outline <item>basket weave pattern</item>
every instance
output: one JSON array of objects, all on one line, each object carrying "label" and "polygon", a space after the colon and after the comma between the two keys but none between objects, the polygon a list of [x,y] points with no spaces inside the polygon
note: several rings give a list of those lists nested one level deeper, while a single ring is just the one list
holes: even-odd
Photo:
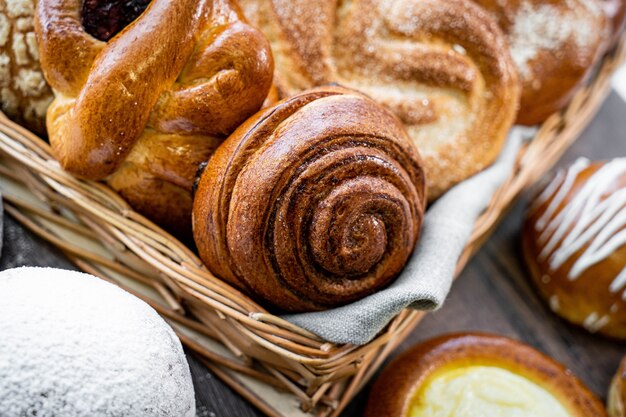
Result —
[{"label": "basket weave pattern", "polygon": [[[122,286],[144,299],[168,320],[216,340],[234,354],[235,360],[210,351],[184,333],[179,334],[184,344],[199,355],[203,362],[219,376],[234,385],[225,369],[233,370],[290,393],[297,397],[303,410],[319,416],[337,415],[368,380],[391,352],[419,322],[424,313],[406,310],[397,316],[377,338],[363,346],[332,344],[270,313],[241,293],[213,276],[191,250],[134,211],[113,191],[101,183],[79,180],[64,172],[52,156],[49,145],[30,132],[14,124],[0,113],[0,176],[5,180],[28,188],[45,206],[34,204],[7,189],[2,189],[6,211],[30,230],[59,248],[82,270],[118,283],[113,276],[120,274],[152,289],[160,297],[148,297],[127,286]],[[611,76],[626,56],[626,43],[623,39],[619,47],[605,58],[590,84],[578,93],[564,112],[552,116],[541,127],[535,138],[520,151],[514,171],[494,195],[488,208],[477,222],[470,240],[458,264],[457,273],[488,237],[516,197],[521,191],[534,183],[551,168],[593,117],[609,91]],[[88,239],[95,239],[107,248],[107,253],[100,253],[68,240],[47,226],[51,222]],[[276,414],[245,391],[234,387],[268,414]]]}]

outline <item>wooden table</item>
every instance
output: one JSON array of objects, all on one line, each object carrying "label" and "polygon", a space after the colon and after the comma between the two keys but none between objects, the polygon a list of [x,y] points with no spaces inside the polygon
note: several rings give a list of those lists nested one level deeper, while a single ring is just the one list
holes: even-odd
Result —
[{"label": "wooden table", "polygon": [[[469,264],[456,283],[444,307],[439,311],[428,316],[406,341],[397,350],[396,355],[417,342],[443,333],[465,331],[485,331],[521,339],[564,363],[598,395],[604,399],[611,378],[622,355],[626,353],[626,345],[589,334],[560,320],[539,300],[527,281],[525,271],[520,259],[519,232],[527,196],[523,197],[513,209],[490,240]],[[626,105],[616,94],[612,94],[592,124],[562,160],[562,164],[568,163],[580,156],[598,159],[626,156]],[[198,400],[198,417],[238,417],[261,416],[256,410],[228,388],[189,355]],[[10,218],[5,218],[4,246],[0,270],[22,265],[47,266],[75,269],[61,254],[26,231]],[[367,397],[367,387],[342,415],[346,416],[361,416]]]}]

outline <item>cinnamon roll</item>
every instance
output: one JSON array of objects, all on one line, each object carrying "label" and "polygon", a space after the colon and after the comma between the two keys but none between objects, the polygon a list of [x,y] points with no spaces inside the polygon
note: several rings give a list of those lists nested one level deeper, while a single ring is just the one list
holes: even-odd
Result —
[{"label": "cinnamon roll", "polygon": [[426,202],[425,182],[421,160],[401,124],[392,114],[361,94],[340,87],[325,87],[304,92],[257,113],[236,130],[216,151],[199,179],[193,205],[194,237],[201,257],[212,272],[265,303],[287,311],[320,310],[354,301],[385,286],[398,275],[409,258],[420,233]]},{"label": "cinnamon roll", "polygon": [[626,157],[606,162],[592,163],[583,158],[568,167],[557,172],[539,194],[529,208],[522,235],[523,254],[530,273],[530,277],[541,295],[555,312],[571,322],[582,326],[590,331],[621,339],[626,339]]}]

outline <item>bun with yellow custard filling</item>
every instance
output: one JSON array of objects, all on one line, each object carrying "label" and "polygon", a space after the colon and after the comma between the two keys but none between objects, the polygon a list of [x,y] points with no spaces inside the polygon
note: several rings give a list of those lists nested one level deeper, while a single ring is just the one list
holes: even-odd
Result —
[{"label": "bun with yellow custard filling", "polygon": [[626,417],[626,357],[624,357],[621,362],[618,370],[612,381],[608,395],[608,399],[607,410],[610,417]]},{"label": "bun with yellow custard filling", "polygon": [[437,417],[444,416],[467,417],[473,416],[504,417],[606,417],[604,407],[592,393],[566,368],[533,348],[509,338],[484,334],[454,334],[433,339],[416,346],[393,361],[385,370],[372,389],[364,417]]}]

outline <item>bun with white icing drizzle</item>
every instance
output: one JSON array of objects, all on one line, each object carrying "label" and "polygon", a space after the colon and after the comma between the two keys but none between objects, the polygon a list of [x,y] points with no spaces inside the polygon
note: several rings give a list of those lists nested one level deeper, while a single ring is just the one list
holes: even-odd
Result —
[{"label": "bun with white icing drizzle", "polygon": [[592,163],[585,159],[580,159],[566,169],[557,172],[547,185],[539,194],[529,209],[522,236],[523,253],[532,279],[540,294],[555,312],[572,323],[583,326],[590,332],[596,332],[615,338],[626,339],[626,157],[609,161]]},{"label": "bun with white icing drizzle", "polygon": [[141,300],[113,285],[90,275],[72,271],[49,268],[18,268],[0,272],[0,417],[38,416],[43,417],[192,417],[196,415],[194,393],[190,371],[180,342],[173,331],[153,309]]}]

